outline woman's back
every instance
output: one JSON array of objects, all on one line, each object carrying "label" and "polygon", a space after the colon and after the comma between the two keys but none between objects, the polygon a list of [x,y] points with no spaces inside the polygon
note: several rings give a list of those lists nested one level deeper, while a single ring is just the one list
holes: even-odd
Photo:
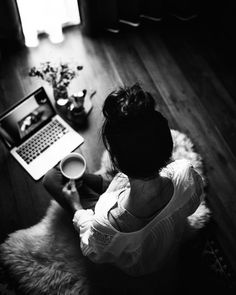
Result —
[{"label": "woman's back", "polygon": [[113,227],[123,232],[129,232],[136,231],[142,228],[156,216],[169,202],[173,196],[174,188],[173,184],[170,178],[163,176],[158,176],[157,178],[149,180],[141,181],[143,180],[130,180],[131,190],[124,190],[120,193],[119,198],[119,205],[117,201],[114,206],[110,210],[108,214],[108,218]]},{"label": "woman's back", "polygon": [[[137,221],[136,217],[132,218],[132,214],[127,214],[127,210],[121,206],[119,198],[124,188],[128,191],[130,190],[129,183],[124,175],[117,175],[106,192],[100,198],[95,208],[95,215],[93,216],[92,229],[87,237],[87,242],[84,243],[82,238],[82,249],[94,262],[105,263],[111,262],[127,273],[134,276],[146,274],[162,268],[163,266],[180,245],[187,223],[187,217],[195,211],[200,203],[202,190],[200,181],[194,179],[199,177],[188,162],[184,160],[176,161],[169,165],[160,173],[171,178],[174,188],[173,196],[166,206],[140,229],[130,232],[128,227],[125,233],[117,229],[113,226],[109,219],[109,211],[117,202],[120,210],[121,219],[126,226],[132,225]],[[123,189],[122,186],[122,177],[123,179]],[[87,251],[89,247],[89,254]]]}]

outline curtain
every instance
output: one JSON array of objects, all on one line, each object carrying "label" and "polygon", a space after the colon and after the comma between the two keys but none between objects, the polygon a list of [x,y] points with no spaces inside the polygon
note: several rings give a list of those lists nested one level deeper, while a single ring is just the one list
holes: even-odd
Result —
[{"label": "curtain", "polygon": [[62,30],[63,26],[70,25],[75,25],[80,23],[80,19],[77,0],[17,0],[19,11],[21,18],[22,26],[25,37],[25,42],[27,46],[37,46],[38,42],[38,34],[43,33],[48,33],[50,40],[54,43],[58,43],[63,41],[63,34]]},{"label": "curtain", "polygon": [[24,37],[22,29],[19,15],[17,6],[15,0],[1,0],[0,3],[0,39],[1,47],[7,46],[8,44],[9,43],[14,45],[23,44],[24,42]]}]

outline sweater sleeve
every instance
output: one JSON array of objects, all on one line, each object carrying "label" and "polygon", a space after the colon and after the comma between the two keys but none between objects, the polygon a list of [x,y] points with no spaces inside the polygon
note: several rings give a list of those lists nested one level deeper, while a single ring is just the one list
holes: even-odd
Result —
[{"label": "sweater sleeve", "polygon": [[73,223],[74,227],[79,234],[80,236],[80,245],[82,252],[84,256],[88,256],[92,251],[92,250],[89,244],[89,238],[91,234],[91,227],[93,223],[94,217],[94,211],[90,209],[86,210],[79,210],[75,212],[73,219]]}]

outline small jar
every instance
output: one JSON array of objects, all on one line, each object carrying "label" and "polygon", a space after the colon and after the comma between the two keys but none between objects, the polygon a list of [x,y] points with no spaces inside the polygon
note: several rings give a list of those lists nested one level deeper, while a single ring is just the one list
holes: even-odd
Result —
[{"label": "small jar", "polygon": [[87,91],[85,90],[84,90],[72,95],[69,99],[70,101],[67,107],[67,117],[73,124],[78,125],[82,125],[85,123],[87,115],[84,106],[84,102]]},{"label": "small jar", "polygon": [[66,115],[68,107],[70,103],[70,102],[68,98],[63,99],[65,98],[59,98],[55,103],[57,109],[59,113],[63,114],[61,115]]}]

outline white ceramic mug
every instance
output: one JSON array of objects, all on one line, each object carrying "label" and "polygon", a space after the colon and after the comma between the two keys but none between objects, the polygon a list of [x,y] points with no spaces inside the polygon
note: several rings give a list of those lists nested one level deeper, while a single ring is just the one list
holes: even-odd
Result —
[{"label": "white ceramic mug", "polygon": [[71,184],[71,189],[75,189],[75,180],[81,178],[83,175],[86,169],[86,161],[84,157],[80,154],[75,152],[69,154],[61,160],[60,164],[60,168],[61,172],[64,176],[70,180]]}]

